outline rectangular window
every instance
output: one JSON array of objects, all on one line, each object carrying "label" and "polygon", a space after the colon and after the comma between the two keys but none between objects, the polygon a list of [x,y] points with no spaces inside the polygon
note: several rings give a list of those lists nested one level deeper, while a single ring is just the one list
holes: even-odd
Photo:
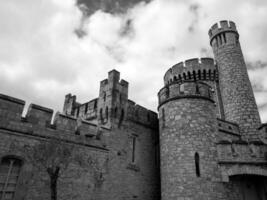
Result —
[{"label": "rectangular window", "polygon": [[135,162],[136,157],[135,159],[136,154],[135,156],[136,146],[136,136],[133,136],[132,139],[132,163],[136,163]]},{"label": "rectangular window", "polygon": [[6,157],[2,159],[0,169],[0,200],[12,200],[14,197],[16,187],[22,163],[20,160],[13,158]]}]

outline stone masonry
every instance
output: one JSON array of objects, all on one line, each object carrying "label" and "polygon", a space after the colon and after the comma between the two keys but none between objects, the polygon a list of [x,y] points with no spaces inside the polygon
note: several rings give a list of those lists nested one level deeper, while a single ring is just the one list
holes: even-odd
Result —
[{"label": "stone masonry", "polygon": [[267,189],[266,124],[261,124],[259,114],[239,42],[239,36],[234,22],[222,21],[212,26],[209,32],[211,45],[216,59],[208,58],[195,58],[178,63],[169,69],[164,76],[164,87],[158,92],[159,104],[160,143],[161,173],[161,200],[193,200],[197,199],[244,200],[267,200]]},{"label": "stone masonry", "polygon": [[51,109],[32,103],[25,112],[25,101],[0,93],[0,200],[50,200],[50,181],[48,168],[38,168],[37,164],[43,162],[42,158],[53,159],[53,153],[47,149],[39,149],[40,152],[51,153],[33,161],[31,155],[39,155],[35,148],[47,144],[62,146],[71,152],[65,167],[61,165],[57,186],[58,199],[64,200],[161,200],[267,200],[267,123],[262,125],[239,42],[239,36],[234,22],[222,21],[212,26],[209,32],[210,42],[215,58],[193,58],[172,66],[164,75],[164,86],[158,93],[158,114],[143,107],[128,99],[129,83],[120,78],[120,73],[115,70],[109,71],[107,79],[101,80],[98,97],[83,103],[78,102],[76,95],[66,94],[62,112],[54,113]]}]

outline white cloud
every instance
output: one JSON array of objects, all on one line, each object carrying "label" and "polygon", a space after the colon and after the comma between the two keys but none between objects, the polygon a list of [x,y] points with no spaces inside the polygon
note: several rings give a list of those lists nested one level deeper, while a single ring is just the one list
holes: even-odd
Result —
[{"label": "white cloud", "polygon": [[[26,0],[22,2],[13,0],[0,1],[0,24],[1,28],[0,37],[0,91],[4,93],[57,109],[62,109],[64,95],[70,92],[76,94],[81,102],[97,97],[99,88],[99,81],[107,77],[107,72],[114,68],[121,72],[121,77],[130,82],[130,98],[151,109],[156,110],[157,104],[157,92],[163,85],[163,76],[169,67],[182,60],[201,56],[201,48],[208,49],[208,55],[212,54],[209,45],[208,30],[213,23],[223,19],[230,19],[236,22],[241,38],[241,43],[246,60],[253,62],[258,60],[267,61],[265,53],[267,49],[266,35],[267,27],[265,21],[267,13],[267,3],[263,0],[248,1],[238,0],[213,1],[213,0],[199,1],[155,0],[147,4],[139,3],[125,14],[114,15],[98,11],[85,21],[84,28],[87,33],[83,38],[79,38],[74,34],[74,30],[79,27],[82,14],[76,6],[74,0]],[[251,80],[256,82],[260,79],[260,84],[266,88],[267,83],[262,80],[267,71],[250,71]],[[131,34],[127,35],[120,34],[127,19],[131,20]],[[257,92],[256,97],[259,104],[267,100],[267,95],[259,95]],[[267,109],[261,111],[263,121],[267,121]],[[191,4],[197,5],[197,10],[190,10]],[[187,31],[193,26],[192,32]]]}]

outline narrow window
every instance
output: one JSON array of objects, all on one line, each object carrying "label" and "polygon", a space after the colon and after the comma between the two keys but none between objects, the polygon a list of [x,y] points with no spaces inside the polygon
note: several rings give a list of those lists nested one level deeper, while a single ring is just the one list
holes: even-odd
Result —
[{"label": "narrow window", "polygon": [[95,100],[94,105],[94,110],[98,109],[97,108],[97,100]]},{"label": "narrow window", "polygon": [[200,94],[199,86],[200,85],[196,84],[196,94]]},{"label": "narrow window", "polygon": [[202,79],[201,75],[201,71],[199,69],[198,72],[198,79],[201,80]]},{"label": "narrow window", "polygon": [[105,103],[106,100],[106,92],[103,92],[103,99]]},{"label": "narrow window", "polygon": [[186,79],[186,75],[187,74],[183,73],[183,79],[186,80],[187,78]]},{"label": "narrow window", "polygon": [[218,35],[218,40],[220,42],[218,42],[220,46],[222,43],[220,35]]},{"label": "narrow window", "polygon": [[100,113],[100,120],[102,124],[103,122],[103,111],[101,107],[100,111],[99,115]]},{"label": "narrow window", "polygon": [[124,110],[122,108],[121,113],[119,121],[118,127],[120,127],[123,121],[124,117]]},{"label": "narrow window", "polygon": [[162,112],[162,126],[164,129],[165,125],[165,111],[163,107]]},{"label": "narrow window", "polygon": [[223,33],[224,42],[226,45],[226,41],[227,42],[225,33]]},{"label": "narrow window", "polygon": [[76,117],[79,117],[80,107],[78,107],[77,110]]},{"label": "narrow window", "polygon": [[167,87],[166,90],[166,98],[169,98],[169,87]]},{"label": "narrow window", "polygon": [[88,110],[88,103],[86,103],[85,106],[85,112],[84,113],[86,114]]},{"label": "narrow window", "polygon": [[132,163],[135,163],[135,156],[136,142],[136,136],[133,136],[132,139]]},{"label": "narrow window", "polygon": [[194,158],[195,156],[195,164],[196,176],[199,177],[200,177],[200,166],[199,161],[200,157],[199,159],[199,155],[196,151]]},{"label": "narrow window", "polygon": [[15,191],[17,184],[19,176],[20,171],[22,166],[22,161],[18,159],[11,157],[4,157],[1,162],[0,171],[0,194],[1,200],[12,200],[14,197]]},{"label": "narrow window", "polygon": [[108,107],[106,107],[105,112],[105,116],[108,121]]},{"label": "narrow window", "polygon": [[214,38],[215,44],[214,42],[216,48],[217,46],[218,48],[218,41],[216,37]]}]

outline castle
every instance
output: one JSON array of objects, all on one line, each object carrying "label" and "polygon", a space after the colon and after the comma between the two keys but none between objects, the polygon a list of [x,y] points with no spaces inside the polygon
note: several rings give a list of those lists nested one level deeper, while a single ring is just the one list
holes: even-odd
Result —
[{"label": "castle", "polygon": [[[50,199],[49,169],[34,167],[41,159],[32,162],[30,154],[38,155],[38,151],[26,151],[38,145],[57,141],[56,145],[64,145],[72,150],[65,170],[61,165],[56,166],[60,171],[57,181],[57,199],[88,200],[160,200],[193,200],[197,199],[210,200],[267,200],[267,142],[266,137],[267,125],[261,123],[257,107],[239,42],[239,36],[235,24],[230,21],[222,21],[213,25],[209,31],[210,42],[215,58],[190,59],[172,66],[164,76],[164,86],[158,93],[159,104],[158,108],[159,114],[145,108],[128,99],[128,82],[121,80],[119,72],[113,70],[108,73],[108,78],[100,82],[99,97],[84,103],[77,102],[75,95],[67,94],[65,98],[63,112],[57,112],[53,118],[53,110],[36,104],[30,104],[25,117],[21,117],[26,101],[0,94],[0,155],[1,159],[0,172],[0,200],[25,200]],[[48,151],[50,157],[54,155],[52,151]]]}]

